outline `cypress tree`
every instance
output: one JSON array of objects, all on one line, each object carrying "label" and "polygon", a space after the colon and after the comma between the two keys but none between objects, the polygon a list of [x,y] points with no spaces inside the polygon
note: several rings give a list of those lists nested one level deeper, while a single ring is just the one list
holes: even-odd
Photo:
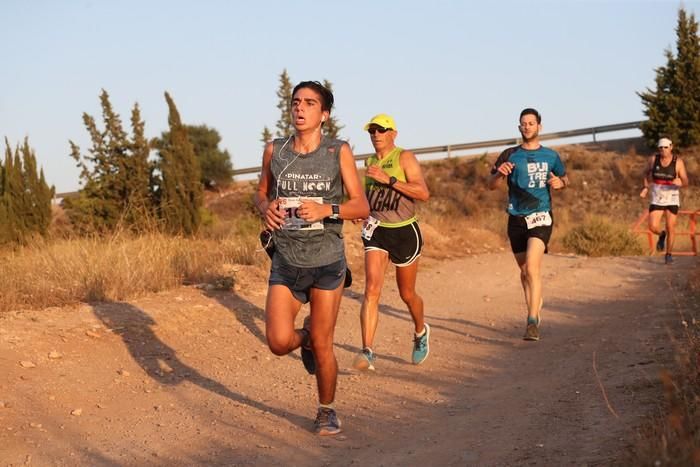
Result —
[{"label": "cypress tree", "polygon": [[665,51],[667,65],[656,69],[655,83],[657,88],[653,91],[648,88],[646,92],[638,93],[645,108],[644,114],[649,118],[642,125],[643,134],[649,145],[654,147],[660,136],[669,136],[677,147],[687,147],[700,143],[700,37],[698,33],[698,23],[692,13],[690,17],[682,7],[678,12],[676,57],[670,49]]},{"label": "cypress tree", "polygon": [[154,215],[154,205],[151,188],[151,177],[152,167],[148,160],[151,149],[150,143],[145,135],[145,122],[142,120],[138,103],[135,103],[131,113],[131,119],[132,137],[128,143],[130,156],[125,159],[125,171],[126,175],[125,184],[125,197],[127,204],[127,210],[126,219],[129,224],[135,226],[148,226]]},{"label": "cypress tree", "polygon": [[0,223],[0,243],[12,242],[17,240],[17,230],[19,222],[14,210],[13,196],[11,190],[14,169],[13,168],[13,156],[9,141],[5,139],[6,146],[5,155],[5,161],[2,167],[0,179],[0,213],[4,222]]},{"label": "cypress tree", "polygon": [[21,151],[22,168],[22,191],[20,203],[22,207],[22,215],[25,231],[25,235],[32,233],[46,234],[51,221],[51,199],[53,195],[53,190],[46,184],[42,170],[38,173],[35,153],[29,145],[28,138],[25,138],[24,143],[21,148],[17,149],[18,160]]},{"label": "cypress tree", "polygon": [[193,146],[188,137],[186,126],[182,124],[179,113],[173,100],[169,94],[165,91],[165,97],[169,110],[168,122],[170,130],[162,141],[159,150],[160,163],[159,168],[161,178],[158,189],[161,216],[170,233],[190,235],[196,233],[199,227],[201,220],[200,210],[203,203],[202,189],[200,181],[201,173],[198,160],[195,155]]},{"label": "cypress tree", "polygon": [[38,173],[35,153],[29,145],[28,138],[25,138],[23,146],[18,145],[13,153],[9,141],[5,139],[6,147],[4,164],[0,163],[0,217],[3,221],[0,225],[0,243],[15,242],[24,242],[30,239],[32,235],[37,234],[45,235],[51,221],[51,200],[53,196],[53,188],[49,188],[45,181],[42,170]]},{"label": "cypress tree", "polygon": [[272,133],[267,126],[264,126],[263,130],[261,133],[261,138],[260,140],[263,144],[263,148],[269,141],[270,143],[273,139],[273,135]]},{"label": "cypress tree", "polygon": [[280,83],[277,94],[279,100],[277,106],[280,111],[280,117],[276,124],[277,131],[276,132],[277,137],[286,138],[293,134],[294,130],[292,119],[292,103],[291,105],[293,87],[286,69],[284,69],[279,78]]}]

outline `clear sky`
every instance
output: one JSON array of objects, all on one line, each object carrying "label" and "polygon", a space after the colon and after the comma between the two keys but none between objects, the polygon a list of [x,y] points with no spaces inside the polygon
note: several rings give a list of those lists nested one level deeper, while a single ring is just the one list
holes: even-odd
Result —
[{"label": "clear sky", "polygon": [[[519,110],[532,105],[542,112],[545,132],[641,120],[645,117],[637,92],[654,85],[654,68],[665,64],[664,49],[675,47],[678,1],[611,0],[607,1],[393,1],[295,1],[63,0],[1,0],[0,55],[0,137],[8,137],[13,147],[27,135],[49,182],[60,192],[79,188],[78,170],[69,155],[69,138],[87,150],[89,139],[81,119],[83,111],[101,119],[98,94],[104,87],[127,127],[132,104],[139,103],[149,136],[157,136],[167,128],[167,107],[162,92],[170,91],[185,122],[215,127],[223,137],[221,147],[230,151],[235,169],[260,165],[262,147],[260,132],[265,125],[273,129],[278,116],[276,92],[280,73],[286,68],[293,82],[327,79],[333,83],[336,100],[334,114],[345,127],[340,134],[361,154],[372,150],[362,126],[373,114],[384,112],[394,115],[399,131],[397,143],[409,148],[515,137]],[[681,5],[698,17],[700,1],[684,0]]]}]

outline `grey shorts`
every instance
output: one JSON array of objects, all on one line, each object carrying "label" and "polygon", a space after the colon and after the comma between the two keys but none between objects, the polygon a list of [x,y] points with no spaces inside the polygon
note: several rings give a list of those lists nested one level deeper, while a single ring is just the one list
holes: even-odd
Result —
[{"label": "grey shorts", "polygon": [[280,254],[273,254],[272,262],[268,284],[271,285],[282,285],[288,287],[295,298],[302,303],[308,303],[310,299],[310,292],[312,288],[324,290],[335,290],[340,284],[344,282],[346,273],[346,262],[344,258],[331,264],[318,267],[308,268],[302,268],[291,265],[285,263]]}]

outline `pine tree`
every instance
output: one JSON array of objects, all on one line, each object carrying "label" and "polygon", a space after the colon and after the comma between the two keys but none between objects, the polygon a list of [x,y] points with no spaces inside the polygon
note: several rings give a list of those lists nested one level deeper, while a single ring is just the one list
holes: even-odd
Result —
[{"label": "pine tree", "polygon": [[[339,132],[345,127],[342,125],[340,125],[336,117],[332,113],[328,120],[323,124],[322,131],[324,135],[330,138],[334,138],[334,139],[339,137]],[[332,88],[332,84],[329,80],[324,80],[323,84],[329,91],[333,92]]]},{"label": "pine tree", "polygon": [[277,137],[287,138],[293,134],[294,130],[292,116],[292,103],[291,105],[293,87],[286,69],[284,69],[279,78],[280,84],[277,93],[279,99],[277,107],[280,111],[280,117],[276,124],[277,131],[276,132]]},{"label": "pine tree", "polygon": [[642,124],[643,134],[649,145],[655,147],[657,140],[662,136],[670,137],[676,147],[687,147],[700,143],[700,37],[698,33],[698,23],[693,15],[688,16],[685,10],[681,8],[678,12],[676,57],[670,49],[665,52],[667,64],[656,69],[656,90],[652,91],[648,87],[646,92],[638,93],[645,108],[645,114],[649,119]]},{"label": "pine tree", "polygon": [[159,190],[160,213],[165,224],[171,233],[189,235],[197,232],[201,221],[200,209],[203,203],[202,189],[200,181],[200,167],[192,144],[189,140],[186,126],[182,124],[179,113],[171,96],[166,92],[165,97],[169,110],[168,122],[169,126],[168,138],[161,141],[159,170],[161,175]]}]

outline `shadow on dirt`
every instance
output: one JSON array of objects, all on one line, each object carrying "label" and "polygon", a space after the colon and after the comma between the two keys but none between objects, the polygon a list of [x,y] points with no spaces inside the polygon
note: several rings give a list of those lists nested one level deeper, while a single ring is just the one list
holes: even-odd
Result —
[{"label": "shadow on dirt", "polygon": [[308,419],[270,406],[232,391],[222,384],[201,374],[194,368],[184,363],[179,359],[175,350],[159,339],[153,329],[156,325],[156,321],[144,311],[128,303],[120,302],[91,304],[95,316],[109,329],[116,335],[120,336],[134,360],[149,376],[161,384],[169,386],[175,386],[185,382],[189,382],[203,389],[237,402],[262,411],[267,411],[296,425],[303,429],[308,429]]}]

